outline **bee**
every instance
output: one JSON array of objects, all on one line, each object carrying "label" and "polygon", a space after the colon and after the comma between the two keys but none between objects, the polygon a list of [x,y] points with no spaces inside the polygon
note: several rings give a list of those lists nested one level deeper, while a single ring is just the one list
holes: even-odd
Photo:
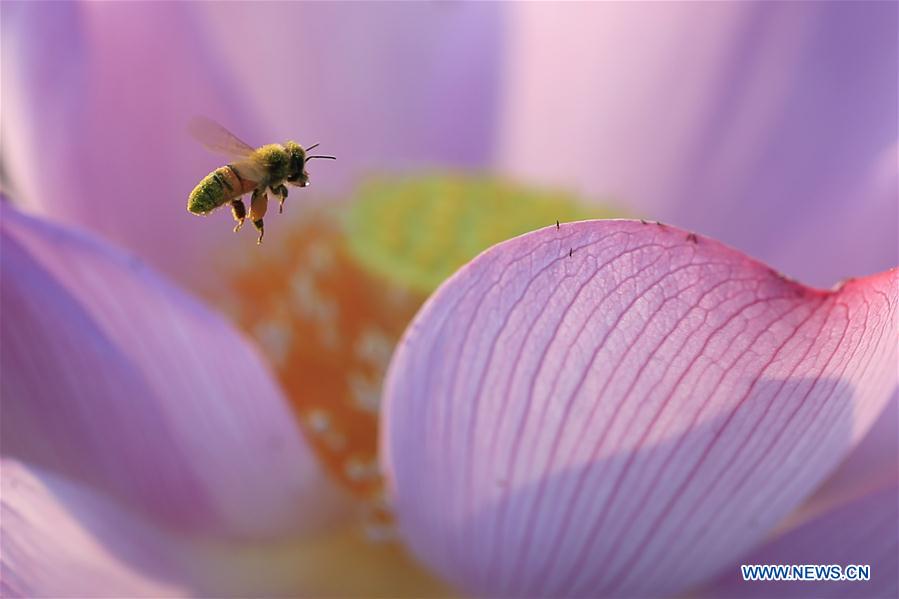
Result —
[{"label": "bee", "polygon": [[[248,217],[259,232],[257,244],[261,244],[264,234],[264,217],[267,210],[269,192],[279,199],[279,213],[283,212],[283,205],[289,193],[284,183],[300,187],[309,186],[309,176],[305,168],[307,161],[313,159],[336,159],[332,156],[306,154],[320,144],[315,144],[305,149],[296,142],[289,141],[284,144],[271,144],[254,148],[239,139],[222,126],[210,119],[198,117],[193,119],[189,126],[190,133],[211,151],[230,157],[234,161],[218,168],[205,177],[193,190],[188,197],[187,210],[194,214],[205,215],[226,204],[230,204],[233,216],[237,223],[233,231],[238,232]],[[252,192],[249,215],[241,197]]]}]

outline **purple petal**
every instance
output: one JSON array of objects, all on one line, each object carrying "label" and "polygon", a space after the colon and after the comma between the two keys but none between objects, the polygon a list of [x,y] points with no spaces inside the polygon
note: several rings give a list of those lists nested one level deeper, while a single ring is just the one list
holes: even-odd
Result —
[{"label": "purple petal", "polygon": [[202,5],[213,38],[228,40],[237,25],[255,42],[251,44],[224,43],[215,49],[251,94],[252,101],[276,138],[297,136],[302,143],[321,142],[321,151],[338,155],[334,164],[311,163],[315,189],[341,187],[345,190],[359,172],[417,166],[449,165],[463,167],[481,167],[492,157],[495,126],[500,108],[505,6],[488,3],[299,3],[210,3]]},{"label": "purple petal", "polygon": [[211,279],[210,248],[234,242],[227,213],[203,220],[186,212],[187,195],[204,175],[227,160],[209,153],[187,134],[186,125],[194,114],[209,114],[244,134],[257,129],[239,98],[241,84],[227,65],[210,54],[198,7],[192,5],[143,3],[110,5],[88,3],[44,4],[22,3],[4,7],[3,37],[4,61],[4,153],[13,187],[13,198],[31,211],[54,220],[87,228],[148,259],[152,265],[196,288]]},{"label": "purple petal", "polygon": [[[489,133],[495,109],[499,7],[396,4],[369,8],[359,4],[293,3],[240,5],[168,3],[33,5],[4,6],[3,38],[4,104],[4,156],[15,187],[15,199],[39,215],[91,229],[146,258],[153,265],[192,289],[214,286],[216,267],[227,268],[233,255],[220,256],[224,244],[238,252],[252,248],[252,231],[235,238],[227,208],[203,220],[186,212],[187,195],[205,174],[228,160],[211,154],[186,134],[186,125],[192,115],[211,115],[253,146],[294,139],[306,145],[321,141],[321,152],[339,156],[336,162],[317,161],[310,165],[312,188],[291,190],[284,219],[299,214],[289,207],[320,196],[318,189],[346,188],[361,169],[380,169],[415,162],[467,165],[481,163],[492,149]],[[272,215],[268,235],[289,222]]]},{"label": "purple petal", "polygon": [[740,559],[741,564],[773,564],[866,565],[870,566],[870,581],[743,582],[738,564],[734,564],[724,577],[705,592],[710,597],[812,597],[821,599],[831,597],[855,598],[859,597],[892,599],[899,596],[899,535],[896,530],[899,519],[899,487],[895,481],[891,485],[870,492],[820,514],[786,531],[767,544]]},{"label": "purple petal", "polygon": [[188,529],[243,535],[286,534],[312,525],[321,515],[319,508],[327,500],[329,488],[297,426],[295,418],[256,350],[222,319],[135,260],[89,238],[27,217],[2,205],[2,338],[3,452],[97,486],[171,524]]},{"label": "purple petal", "polygon": [[802,279],[827,286],[848,275],[873,273],[895,265],[897,206],[897,73],[899,56],[897,3],[585,3],[574,6],[526,2],[511,9],[508,55],[514,59],[505,78],[508,103],[496,160],[503,170],[533,182],[564,184],[599,197],[612,196],[638,212],[718,237]]},{"label": "purple petal", "polygon": [[835,505],[893,483],[899,473],[899,390],[897,390],[868,433],[845,459],[834,473],[822,484],[794,518],[831,508]]},{"label": "purple petal", "polygon": [[745,552],[814,490],[872,424],[896,385],[897,271],[847,283],[835,292],[803,287],[721,243],[667,226],[628,221],[588,221],[539,230],[490,248],[444,284],[418,314],[393,358],[385,390],[382,455],[402,531],[418,556],[453,583],[477,594],[547,596],[639,596],[676,592],[704,580]]},{"label": "purple petal", "polygon": [[4,459],[0,471],[0,507],[2,514],[0,521],[0,593],[4,597],[165,597],[186,595],[185,590],[166,580],[181,569],[178,561],[184,558],[184,552],[173,540],[108,500],[60,477],[26,467],[15,461]]}]

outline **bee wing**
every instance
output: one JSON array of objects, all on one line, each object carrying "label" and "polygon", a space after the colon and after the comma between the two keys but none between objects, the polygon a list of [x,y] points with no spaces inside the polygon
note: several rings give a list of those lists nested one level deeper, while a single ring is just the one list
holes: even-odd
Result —
[{"label": "bee wing", "polygon": [[232,170],[236,171],[241,180],[255,184],[266,178],[266,168],[253,158],[244,158],[246,159],[236,161],[231,164]]},{"label": "bee wing", "polygon": [[256,149],[238,138],[224,127],[213,120],[206,117],[193,117],[188,126],[188,130],[194,138],[211,151],[229,157],[234,161],[232,165],[243,180],[254,182],[262,180],[265,176],[265,170],[264,165],[260,165],[255,157]]},{"label": "bee wing", "polygon": [[188,130],[194,138],[211,151],[239,160],[248,160],[255,150],[253,147],[238,138],[221,125],[211,119],[204,117],[193,117],[188,126]]}]

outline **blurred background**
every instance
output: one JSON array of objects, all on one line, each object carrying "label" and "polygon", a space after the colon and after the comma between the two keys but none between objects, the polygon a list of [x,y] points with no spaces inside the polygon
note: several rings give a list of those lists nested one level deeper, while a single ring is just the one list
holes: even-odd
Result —
[{"label": "blurred background", "polygon": [[[723,241],[807,284],[828,288],[845,278],[880,272],[897,263],[897,6],[892,3],[357,3],[137,3],[4,3],[2,23],[2,181],[4,197],[23,211],[91,232],[139,257],[225,314],[262,348],[320,457],[343,487],[362,499],[369,535],[389,534],[389,518],[379,501],[376,424],[381,380],[397,340],[425,298],[461,265],[494,243],[555,222],[601,217],[658,219]],[[209,153],[185,132],[194,115],[211,116],[253,146],[293,139],[339,160],[310,162],[311,187],[291,190],[282,216],[270,209],[262,247],[249,226],[235,236],[227,209],[201,219],[185,211],[186,197],[200,179],[227,160]]]},{"label": "blurred background", "polygon": [[[366,176],[416,173],[424,168],[488,174],[526,186],[573,192],[588,204],[607,203],[623,213],[669,222],[723,240],[809,284],[830,286],[842,278],[880,271],[896,262],[896,59],[895,7],[888,3],[738,4],[695,3],[509,4],[433,3],[212,3],[160,7],[150,3],[13,5],[4,10],[3,81],[3,130],[5,189],[29,210],[87,227],[137,252],[185,282],[209,260],[189,250],[201,239],[251,251],[230,236],[225,213],[208,222],[190,218],[181,204],[199,179],[222,162],[184,134],[185,123],[193,114],[208,114],[254,146],[292,138],[338,156],[338,162],[313,164],[311,188],[292,195],[291,208],[320,200],[348,199]],[[165,232],[167,251],[158,247]]]}]

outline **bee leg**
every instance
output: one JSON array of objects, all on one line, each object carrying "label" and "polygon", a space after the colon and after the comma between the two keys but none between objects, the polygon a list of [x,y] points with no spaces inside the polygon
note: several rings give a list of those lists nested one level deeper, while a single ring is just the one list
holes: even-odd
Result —
[{"label": "bee leg", "polygon": [[264,233],[263,217],[266,215],[268,198],[266,190],[263,186],[254,190],[251,201],[249,217],[252,221],[254,225],[259,232],[259,236],[256,243],[261,245]]},{"label": "bee leg", "polygon": [[274,195],[278,196],[279,200],[279,213],[283,213],[283,205],[288,195],[288,191],[285,185],[282,184],[276,187],[272,187],[271,190]]},{"label": "bee leg", "polygon": [[257,245],[261,244],[263,239],[264,233],[264,226],[263,219],[253,220],[254,225],[259,232],[259,235],[257,241]]},{"label": "bee leg", "polygon": [[236,232],[240,230],[246,217],[246,207],[242,200],[236,199],[231,202],[232,215],[237,223],[233,230]]},{"label": "bee leg", "polygon": [[249,216],[250,220],[255,221],[263,218],[267,211],[268,196],[265,188],[258,188],[253,191],[250,206]]}]

